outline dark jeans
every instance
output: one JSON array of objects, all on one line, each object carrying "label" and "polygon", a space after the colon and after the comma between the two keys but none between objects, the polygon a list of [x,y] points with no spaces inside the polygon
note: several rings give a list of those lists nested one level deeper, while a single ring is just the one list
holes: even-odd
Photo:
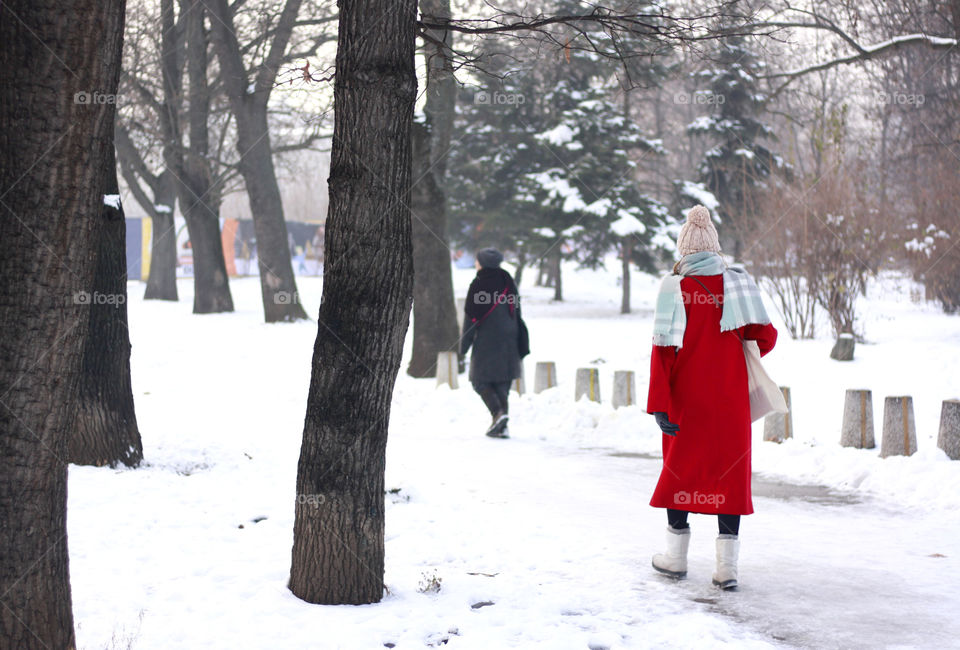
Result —
[{"label": "dark jeans", "polygon": [[[720,534],[738,535],[740,520],[740,515],[718,514],[718,525]],[[667,509],[668,524],[676,530],[688,528],[687,518],[689,513],[681,510]]]},{"label": "dark jeans", "polygon": [[499,413],[508,413],[508,398],[511,385],[511,380],[506,382],[473,383],[474,390],[480,395],[492,416],[496,416]]}]

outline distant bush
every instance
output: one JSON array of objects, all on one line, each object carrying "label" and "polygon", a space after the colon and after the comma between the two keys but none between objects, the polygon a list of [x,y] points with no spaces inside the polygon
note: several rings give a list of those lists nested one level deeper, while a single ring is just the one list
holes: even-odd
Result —
[{"label": "distant bush", "polygon": [[794,185],[782,185],[772,188],[764,199],[762,213],[748,250],[747,260],[761,284],[772,296],[791,336],[795,338],[811,338],[815,335],[816,311],[821,307],[828,316],[835,334],[852,333],[862,340],[862,333],[857,330],[856,299],[865,293],[869,278],[875,274],[888,246],[888,235],[859,180],[859,170],[854,167],[837,167],[820,178],[808,179]]},{"label": "distant bush", "polygon": [[924,284],[927,299],[939,301],[946,313],[960,313],[960,189],[956,181],[956,164],[938,165],[928,172],[929,180],[918,188],[912,202],[915,211],[913,219],[907,226],[903,244],[915,278]]}]

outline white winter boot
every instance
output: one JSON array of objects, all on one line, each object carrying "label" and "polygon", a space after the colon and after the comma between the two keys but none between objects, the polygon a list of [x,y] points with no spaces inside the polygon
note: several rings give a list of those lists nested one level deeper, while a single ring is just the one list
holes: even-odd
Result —
[{"label": "white winter boot", "polygon": [[678,579],[686,577],[687,571],[687,557],[690,540],[690,527],[678,530],[667,526],[667,552],[655,554],[652,559],[652,565],[655,570],[674,578]]},{"label": "white winter boot", "polygon": [[738,586],[738,571],[737,567],[739,548],[739,540],[737,535],[721,534],[716,541],[716,551],[717,567],[713,577],[713,584],[724,590],[736,590]]}]

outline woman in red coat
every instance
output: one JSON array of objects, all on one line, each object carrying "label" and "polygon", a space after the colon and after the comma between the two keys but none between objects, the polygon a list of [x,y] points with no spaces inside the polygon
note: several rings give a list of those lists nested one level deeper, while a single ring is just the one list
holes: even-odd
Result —
[{"label": "woman in red coat", "polygon": [[763,307],[757,286],[745,271],[727,268],[719,254],[719,240],[708,210],[701,205],[690,210],[677,242],[681,257],[672,274],[664,280],[657,300],[647,411],[655,416],[663,432],[663,468],[650,505],[668,509],[667,552],[653,556],[653,568],[678,579],[686,575],[690,530],[686,518],[690,512],[718,515],[717,568],[712,581],[723,589],[736,589],[740,515],[752,514],[751,483],[751,422],[743,339],[756,341],[763,356],[775,346],[777,333]]}]

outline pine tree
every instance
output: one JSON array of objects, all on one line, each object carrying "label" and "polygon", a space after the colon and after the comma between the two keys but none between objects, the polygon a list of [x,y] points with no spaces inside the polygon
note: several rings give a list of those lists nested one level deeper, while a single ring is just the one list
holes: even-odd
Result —
[{"label": "pine tree", "polygon": [[[490,56],[488,70],[503,78],[495,87],[465,92],[458,105],[459,145],[451,155],[451,221],[455,238],[468,247],[494,245],[515,253],[519,264],[546,259],[552,268],[556,299],[563,299],[558,267],[562,259],[574,259],[591,268],[600,264],[607,251],[622,244],[624,232],[629,231],[633,247],[648,248],[655,228],[666,218],[666,210],[657,201],[641,192],[636,181],[636,157],[640,152],[663,154],[661,143],[648,139],[613,98],[617,65],[588,51],[563,50],[550,58],[526,63],[531,69],[516,70],[518,51],[502,57]],[[635,75],[639,76],[650,72],[649,64]],[[652,255],[639,257],[652,262]]]},{"label": "pine tree", "polygon": [[707,151],[698,169],[700,184],[720,202],[715,215],[721,222],[721,233],[726,247],[738,258],[743,250],[744,237],[754,220],[757,191],[766,186],[766,180],[773,171],[789,172],[783,160],[763,143],[775,139],[772,130],[759,120],[767,97],[761,90],[758,75],[765,65],[748,46],[744,38],[735,36],[716,41],[712,68],[698,73],[704,81],[704,90],[695,96],[695,101],[713,107],[712,113],[697,119],[687,127],[689,132],[713,138],[718,144]]}]

